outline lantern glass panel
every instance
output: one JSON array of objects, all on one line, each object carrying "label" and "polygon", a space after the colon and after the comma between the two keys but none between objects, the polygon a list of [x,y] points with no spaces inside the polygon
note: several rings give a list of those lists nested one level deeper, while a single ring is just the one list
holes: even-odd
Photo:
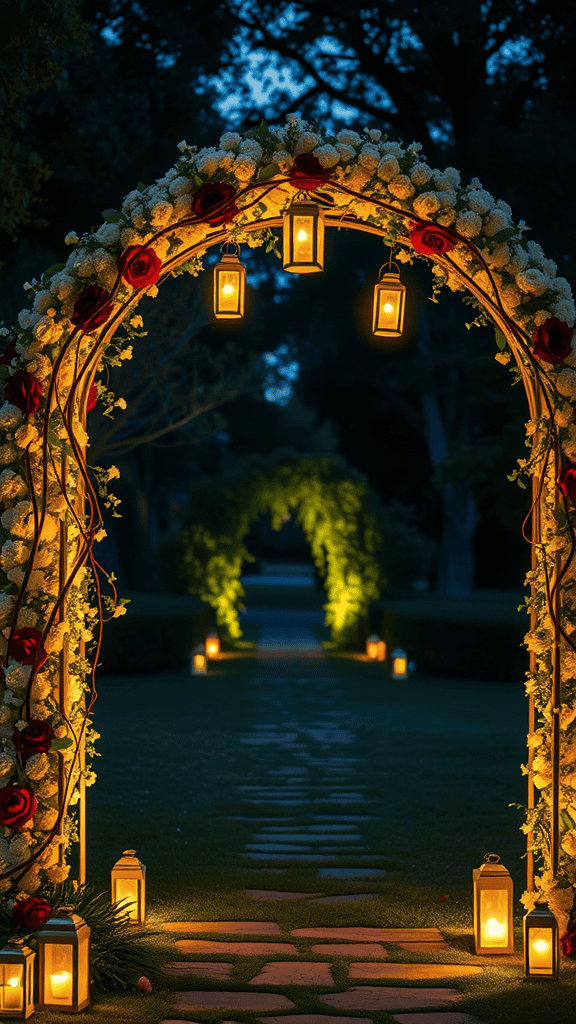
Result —
[{"label": "lantern glass panel", "polygon": [[480,901],[480,911],[481,945],[485,947],[508,947],[508,891],[504,889],[481,889],[479,893]]},{"label": "lantern glass panel", "polygon": [[238,308],[239,278],[240,276],[239,272],[234,270],[221,270],[218,275],[219,297],[219,311],[224,312],[236,312]]},{"label": "lantern glass panel", "polygon": [[78,977],[77,981],[78,999],[78,1005],[88,1004],[90,992],[89,990],[90,982],[89,970],[90,948],[90,933],[88,929],[84,929],[79,935],[78,954]]},{"label": "lantern glass panel", "polygon": [[73,946],[66,943],[50,943],[45,944],[44,958],[45,1000],[46,1004],[69,1006],[73,1003]]},{"label": "lantern glass panel", "polygon": [[399,676],[404,676],[407,672],[407,661],[405,657],[395,657],[393,664],[393,671],[394,675]]},{"label": "lantern glass panel", "polygon": [[369,640],[367,643],[367,655],[369,660],[377,660],[378,654],[378,642]]},{"label": "lantern glass panel", "polygon": [[114,880],[114,902],[118,904],[122,904],[122,909],[127,913],[131,923],[138,922],[139,918],[139,880],[130,878],[119,877]]},{"label": "lantern glass panel", "polygon": [[206,668],[206,657],[202,654],[196,654],[193,658],[194,670],[197,672],[204,672]]},{"label": "lantern glass panel", "polygon": [[206,654],[208,658],[215,659],[219,656],[220,650],[220,638],[215,634],[207,636],[205,644]]},{"label": "lantern glass panel", "polygon": [[529,950],[528,948],[529,970],[531,975],[548,976],[552,976],[554,972],[554,962],[553,958],[554,940],[553,932],[551,928],[541,927],[530,927],[528,934]]},{"label": "lantern glass panel", "polygon": [[24,997],[23,977],[24,965],[18,964],[10,965],[4,964],[0,966],[0,1010],[5,1011],[24,1011],[23,1001]]}]

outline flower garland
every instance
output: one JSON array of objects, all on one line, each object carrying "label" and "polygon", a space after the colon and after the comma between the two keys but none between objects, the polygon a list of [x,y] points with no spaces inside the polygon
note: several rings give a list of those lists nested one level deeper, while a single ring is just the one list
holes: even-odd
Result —
[{"label": "flower garland", "polygon": [[[0,707],[0,892],[34,893],[44,881],[60,882],[69,874],[65,853],[75,835],[74,804],[95,775],[82,759],[97,737],[90,725],[103,614],[122,615],[123,604],[101,595],[94,544],[105,535],[97,495],[114,509],[116,501],[105,489],[118,470],[98,470],[96,487],[87,466],[85,414],[97,403],[107,416],[123,404],[96,377],[104,367],[130,358],[143,324],[134,309],[143,294],[154,297],[166,276],[202,271],[202,255],[210,245],[226,240],[275,249],[274,227],[298,190],[310,191],[325,206],[331,223],[363,224],[380,233],[402,263],[419,256],[431,260],[436,287],[467,292],[481,319],[497,324],[498,360],[523,378],[532,414],[527,426],[528,456],[511,477],[532,476],[534,501],[533,569],[528,575],[532,626],[525,640],[532,657],[527,687],[538,718],[529,738],[529,766],[541,796],[525,820],[532,847],[544,864],[536,886],[559,915],[567,915],[576,878],[576,603],[574,504],[576,500],[576,373],[571,339],[575,313],[570,287],[537,243],[525,239],[526,224],[513,222],[510,206],[488,194],[477,179],[463,187],[458,170],[430,168],[416,142],[404,147],[375,129],[343,130],[328,138],[319,127],[290,114],[284,125],[223,134],[217,147],[198,149],[182,141],[178,163],[150,187],[141,184],[126,197],[121,210],[106,210],[102,227],[79,238],[73,231],[64,240],[75,248],[68,259],[25,286],[33,299],[12,328],[0,327],[6,345],[0,368],[6,384],[0,415],[0,568],[2,572],[0,654],[4,663]],[[558,870],[551,849],[554,793],[551,750],[560,743],[561,844]],[[524,894],[529,907],[536,894]]]}]

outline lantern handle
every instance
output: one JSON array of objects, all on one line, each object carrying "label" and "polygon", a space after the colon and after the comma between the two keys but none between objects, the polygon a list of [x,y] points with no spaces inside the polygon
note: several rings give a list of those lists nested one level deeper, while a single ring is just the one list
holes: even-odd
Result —
[{"label": "lantern handle", "polygon": [[379,281],[381,278],[382,272],[384,268],[388,268],[388,272],[393,272],[391,268],[394,266],[399,277],[400,273],[400,269],[397,263],[390,258],[388,262],[382,265],[379,270],[378,275]]},{"label": "lantern handle", "polygon": [[[240,255],[240,246],[236,243],[231,241],[227,241],[222,244],[220,251],[224,255],[236,255],[238,258]],[[231,246],[235,251],[231,253],[227,249]]]},{"label": "lantern handle", "polygon": [[500,856],[495,853],[486,853],[483,860],[487,863],[498,863],[500,860]]}]

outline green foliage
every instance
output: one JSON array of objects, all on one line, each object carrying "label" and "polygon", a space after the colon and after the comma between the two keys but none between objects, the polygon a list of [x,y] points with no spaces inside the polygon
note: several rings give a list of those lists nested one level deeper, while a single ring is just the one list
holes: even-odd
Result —
[{"label": "green foliage", "polygon": [[[93,886],[85,885],[75,888],[71,882],[67,882],[62,886],[37,891],[34,896],[45,899],[55,911],[60,906],[71,906],[74,912],[86,921],[91,930],[91,978],[96,989],[103,992],[133,989],[140,976],[145,975],[151,980],[159,979],[165,958],[159,949],[147,941],[154,933],[135,928],[129,923],[126,913],[116,905],[111,905],[109,893],[97,893]],[[38,949],[37,931],[29,932],[15,925],[10,905],[5,901],[0,907],[0,943],[4,944],[12,936],[26,937],[27,944],[34,950]]]},{"label": "green foliage", "polygon": [[[337,457],[316,457],[283,450],[268,456],[254,456],[238,463],[219,479],[203,479],[192,489],[188,522],[171,544],[171,563],[180,565],[180,579],[189,593],[197,595],[215,609],[218,625],[233,641],[242,635],[238,618],[244,591],[239,579],[244,561],[252,559],[244,544],[251,522],[269,512],[274,530],[281,530],[283,519],[294,515],[295,523],[302,528],[327,593],[326,622],[336,643],[347,643],[354,635],[358,624],[366,615],[371,602],[378,598],[391,573],[397,582],[405,572],[422,572],[422,563],[429,555],[422,537],[406,522],[406,511],[398,502],[384,510],[361,475]],[[387,572],[385,546],[389,554]]]}]

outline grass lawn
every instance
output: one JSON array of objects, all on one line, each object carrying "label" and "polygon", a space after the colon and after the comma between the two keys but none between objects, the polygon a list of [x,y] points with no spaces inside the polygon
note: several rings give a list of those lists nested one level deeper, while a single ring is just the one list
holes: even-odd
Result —
[{"label": "grass lawn", "polygon": [[[521,812],[508,805],[525,800],[524,782],[518,768],[525,756],[526,710],[522,684],[414,677],[405,683],[391,683],[379,665],[367,664],[355,656],[326,658],[326,671],[332,682],[323,699],[353,737],[344,751],[356,759],[371,809],[362,830],[367,847],[388,874],[370,881],[319,881],[314,866],[287,868],[271,860],[266,869],[245,867],[240,854],[254,832],[254,822],[230,819],[268,817],[273,808],[240,806],[237,786],[263,783],[261,749],[241,744],[241,737],[256,722],[270,721],[272,704],[253,680],[264,672],[262,662],[245,651],[238,657],[230,655],[212,667],[208,677],[192,677],[184,673],[100,678],[94,725],[103,736],[97,745],[102,757],[95,764],[99,777],[88,801],[88,876],[100,889],[109,888],[109,870],[124,848],[134,847],[148,868],[148,926],[155,930],[166,920],[262,920],[278,922],[284,935],[309,961],[329,958],[309,953],[310,941],[289,936],[293,928],[326,925],[438,927],[450,943],[450,952],[410,953],[386,943],[391,961],[482,964],[483,975],[459,979],[456,985],[466,996],[456,1007],[491,1024],[573,1024],[576,1020],[576,964],[564,961],[560,983],[524,982],[520,963],[522,906],[517,902],[525,884]],[[176,1012],[171,1009],[171,989],[243,988],[260,966],[274,957],[241,958],[228,984],[201,978],[168,980],[151,995],[97,996],[86,1016],[96,1024],[112,1021],[152,1024],[175,1017],[209,1023],[232,1017],[241,1024],[255,1017],[243,1011]],[[516,957],[475,957],[472,944],[472,871],[492,849],[499,853],[515,882]],[[378,892],[376,901],[327,906],[296,902],[264,902],[244,896],[243,889],[272,888],[329,893]],[[303,665],[293,661],[282,668],[285,677],[273,695],[280,716],[289,705],[302,721],[316,712],[312,668],[309,688],[294,687]],[[296,1005],[296,1012],[340,1013],[318,1001],[318,988],[281,989]],[[332,956],[335,992],[346,988],[347,959]],[[168,961],[180,958],[172,935],[159,934],[152,942],[162,945]],[[389,1014],[353,1010],[341,1014],[370,1017],[376,1024],[393,1024]],[[39,1024],[64,1021],[64,1015],[36,1013]],[[278,606],[291,607],[293,593],[275,596]],[[322,603],[322,595],[309,591],[310,608]],[[252,589],[249,594],[253,607],[265,599]],[[244,638],[258,639],[252,623]],[[298,815],[298,825],[310,824],[312,818]],[[210,954],[206,960],[225,960],[229,957]]]}]

